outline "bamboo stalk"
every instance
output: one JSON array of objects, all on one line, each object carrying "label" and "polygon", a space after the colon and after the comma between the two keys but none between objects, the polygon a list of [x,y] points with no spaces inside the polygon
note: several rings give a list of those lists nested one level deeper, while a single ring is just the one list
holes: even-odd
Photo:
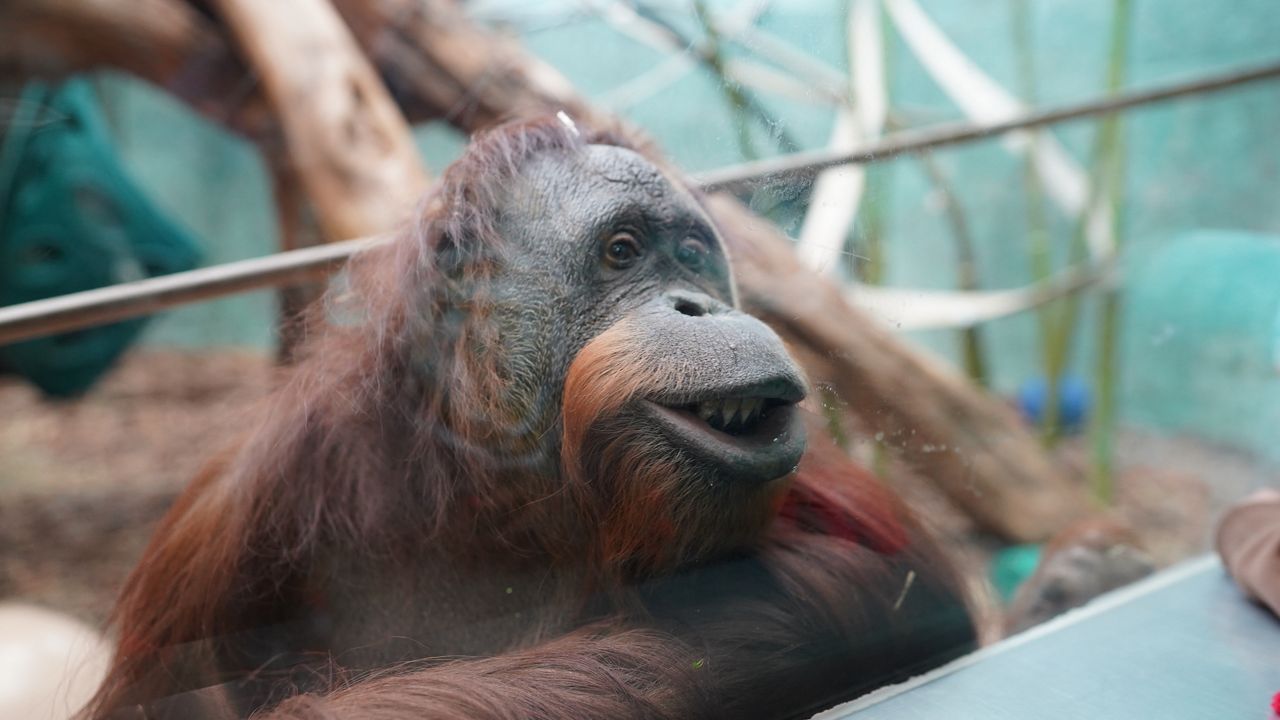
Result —
[{"label": "bamboo stalk", "polygon": [[[1107,285],[1102,300],[1095,374],[1096,398],[1090,430],[1092,450],[1091,485],[1095,498],[1109,505],[1114,499],[1113,464],[1113,438],[1116,426],[1117,378],[1120,296],[1117,287]],[[1102,181],[1106,191],[1106,202],[1111,209],[1112,235],[1117,248],[1121,245],[1121,201],[1125,162],[1122,120],[1119,116],[1109,116],[1103,122],[1102,132],[1104,137]],[[1107,84],[1109,92],[1118,92],[1125,80],[1132,11],[1130,0],[1116,0],[1113,13]]]},{"label": "bamboo stalk", "polygon": [[[1024,157],[1024,182],[1027,222],[1029,265],[1035,282],[1044,282],[1053,274],[1052,255],[1045,199],[1036,152],[1028,152]],[[1036,70],[1031,38],[1032,27],[1029,6],[1030,0],[1012,0],[1013,28],[1013,42],[1017,59],[1018,87],[1022,102],[1033,106],[1037,102]],[[1050,368],[1053,335],[1054,305],[1046,304],[1037,309],[1036,318],[1041,367],[1046,379],[1054,375]],[[1052,445],[1056,438],[1056,429],[1060,423],[1060,401],[1056,389],[1051,393],[1047,393],[1041,419],[1041,436],[1046,445]],[[1032,134],[1032,143],[1040,142],[1040,134]]]},{"label": "bamboo stalk", "polygon": [[[850,95],[856,101],[838,109],[828,145],[831,149],[850,150],[882,135],[888,110],[881,25],[876,8],[878,0],[854,0],[847,9],[845,21],[845,41],[849,67]],[[839,267],[839,259],[844,254],[854,222],[861,209],[866,187],[866,168],[856,166],[825,171],[817,177],[809,194],[809,203],[799,234],[796,251],[810,268],[820,273],[831,272]]]},{"label": "bamboo stalk", "polygon": [[[959,205],[959,198],[942,170],[929,152],[923,152],[918,155],[921,165],[937,191],[941,194],[944,204],[944,210],[956,249],[957,259],[956,280],[958,289],[965,291],[975,291],[980,289],[977,264],[976,249],[963,208]],[[974,324],[960,328],[962,352],[962,365],[970,379],[983,387],[989,386],[989,376],[980,329]]]},{"label": "bamboo stalk", "polygon": [[[1107,224],[1104,230],[1113,248],[1116,244],[1118,188],[1112,187],[1119,179],[1116,164],[1121,162],[1119,115],[1109,115],[1103,118],[1096,132],[1090,166],[1091,172],[1089,200],[1078,218],[1071,248],[1073,263],[1081,260],[1088,254],[1087,239],[1090,233],[1090,225],[1101,215]],[[1079,323],[1081,299],[1077,294],[1063,299],[1049,345],[1050,353],[1046,362],[1046,422],[1044,430],[1047,441],[1052,445],[1061,433],[1058,400],[1062,378],[1071,360],[1070,356]],[[1128,19],[1128,0],[1116,0],[1108,58],[1106,85],[1109,94],[1114,95],[1122,88],[1127,55]],[[1104,424],[1113,424],[1114,400],[1112,396],[1114,376],[1109,370],[1099,375],[1108,384],[1108,388],[1099,388],[1094,409],[1095,422],[1100,412],[1108,417]],[[1109,496],[1109,471],[1106,480],[1098,478],[1095,466],[1091,471],[1098,490],[1097,497]],[[1102,323],[1104,344],[1114,343],[1114,335],[1104,332],[1108,325],[1113,334],[1115,318]],[[1108,346],[1100,350],[1108,357],[1114,352]],[[1091,423],[1091,434],[1097,434]],[[1100,459],[1094,456],[1095,465]]]}]

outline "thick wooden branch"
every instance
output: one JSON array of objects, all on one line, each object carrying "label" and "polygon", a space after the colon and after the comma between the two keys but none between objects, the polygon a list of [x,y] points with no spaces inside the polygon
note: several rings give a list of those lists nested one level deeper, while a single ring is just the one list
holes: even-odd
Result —
[{"label": "thick wooden branch", "polygon": [[78,0],[10,0],[0,6],[0,36],[5,39],[3,55],[10,62],[21,62],[31,70],[64,71],[106,63],[147,76],[165,76],[175,72],[175,67],[210,39],[206,23],[185,5],[164,0],[138,0],[134,2],[82,2]]},{"label": "thick wooden branch", "polygon": [[427,187],[428,177],[412,139],[408,124],[344,23],[327,0],[214,0],[214,4],[235,37],[244,55],[257,72],[281,126],[291,161],[316,211],[324,233],[331,241],[388,230],[404,218]]},{"label": "thick wooden branch", "polygon": [[[111,68],[125,71],[168,90],[210,118],[260,143],[272,134],[274,120],[255,73],[239,57],[225,27],[207,18],[214,0],[6,0],[0,3],[0,78],[58,77],[74,72]],[[382,72],[385,84],[411,123],[440,117],[465,127],[486,126],[515,113],[540,111],[550,106],[582,109],[571,85],[546,64],[525,54],[516,40],[490,33],[472,24],[454,3],[440,0],[336,0],[333,4]],[[426,45],[436,50],[421,52]]]},{"label": "thick wooden branch", "polygon": [[414,119],[441,118],[463,129],[481,128],[514,116],[545,112],[548,108],[563,109],[583,115],[589,111],[570,83],[550,65],[524,51],[517,40],[488,31],[472,22],[453,0],[332,0],[334,4],[375,63],[407,115]]},{"label": "thick wooden branch", "polygon": [[182,0],[5,0],[0,3],[0,78],[19,80],[34,77],[57,78],[70,73],[107,68],[120,69],[162,87],[221,124],[259,140],[269,137],[273,121],[256,88],[256,79],[239,60],[217,26]]}]

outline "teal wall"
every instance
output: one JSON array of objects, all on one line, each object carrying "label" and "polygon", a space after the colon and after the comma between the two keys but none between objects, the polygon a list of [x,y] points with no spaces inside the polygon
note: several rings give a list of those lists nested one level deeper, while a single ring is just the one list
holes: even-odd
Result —
[{"label": "teal wall", "polygon": [[[278,248],[271,187],[256,149],[199,118],[171,98],[126,77],[112,76],[101,79],[100,88],[121,158],[136,180],[148,190],[153,200],[189,227],[203,242],[206,264],[216,264],[267,254]],[[190,347],[229,345],[267,348],[273,346],[274,293],[255,292],[175,309],[154,320],[145,334],[151,344]]]},{"label": "teal wall", "polygon": [[[1128,162],[1123,225],[1134,295],[1164,281],[1141,269],[1187,233],[1205,228],[1251,232],[1248,253],[1268,254],[1280,240],[1280,147],[1280,83],[1272,82],[1134,111],[1126,116]],[[102,83],[125,162],[153,195],[204,239],[209,263],[269,253],[276,247],[269,189],[260,161],[251,149],[150,90],[124,78],[106,78]],[[1126,379],[1122,411],[1128,419],[1160,427],[1190,429],[1280,457],[1271,428],[1251,426],[1274,419],[1280,373],[1260,354],[1257,373],[1246,377],[1204,368],[1205,358],[1182,347],[1153,355],[1140,344],[1156,305],[1144,300],[1126,308]],[[1146,87],[1195,75],[1280,59],[1280,1],[1260,0],[1207,3],[1196,0],[1136,0],[1128,85]],[[1029,278],[1022,166],[993,140],[936,152],[977,240],[982,281],[989,288],[1024,284]],[[934,191],[916,159],[904,158],[874,167],[868,201],[887,216],[887,277],[890,284],[935,288],[954,286],[954,245]],[[1043,105],[1095,98],[1102,90],[1111,3],[1105,0],[1032,0],[1038,92]],[[741,161],[734,124],[723,94],[710,74],[698,69],[627,112],[689,170],[701,170]],[[598,96],[657,63],[662,55],[596,21],[584,19],[526,32],[525,42],[591,96]],[[270,346],[273,309],[271,294],[258,293],[174,311],[153,325],[147,340],[154,344]],[[920,0],[923,8],[980,67],[1009,89],[1017,82],[1009,0]],[[833,65],[844,67],[843,3],[833,1],[774,2],[761,27]],[[888,43],[892,104],[915,124],[960,119],[960,115],[895,36]],[[1039,361],[1034,320],[1022,315],[983,327],[997,389],[1008,392],[1036,371]],[[832,121],[831,109],[821,104],[761,96],[793,137],[809,148],[824,144]],[[1233,262],[1227,255],[1206,256],[1202,272],[1181,277],[1189,294],[1204,284],[1225,318],[1248,313],[1265,314],[1260,296],[1223,291],[1221,271]],[[433,169],[440,169],[461,149],[462,138],[445,127],[420,128],[419,141]],[[1053,131],[1076,158],[1086,160],[1096,124],[1076,121]],[[941,355],[956,357],[956,335],[950,331],[913,334],[913,339]],[[1192,411],[1168,399],[1189,376],[1206,382]],[[1091,307],[1086,304],[1076,365],[1087,369],[1092,351]],[[1061,257],[1073,223],[1057,214],[1051,222]],[[793,232],[800,207],[782,206],[777,217]],[[777,153],[777,145],[762,130],[754,140],[758,150]],[[490,1],[486,7],[519,11],[526,3]],[[1213,325],[1214,313],[1201,310],[1196,327]]]},{"label": "teal wall", "polygon": [[[263,163],[254,147],[195,115],[178,102],[140,82],[124,76],[110,75],[100,78],[99,86],[121,159],[133,177],[146,189],[154,201],[202,238],[206,264],[211,265],[269,254],[279,249],[271,184]],[[157,318],[146,331],[146,342],[154,345],[183,347],[236,346],[264,349],[274,347],[275,295],[270,291],[261,291],[178,308]],[[445,125],[417,129],[418,142],[431,168],[442,168],[460,153],[466,139]]]},{"label": "teal wall", "polygon": [[1128,291],[1122,350],[1125,359],[1122,379],[1129,418],[1140,423],[1189,430],[1207,438],[1257,449],[1273,459],[1280,455],[1280,315],[1280,238],[1233,231],[1198,231],[1134,250],[1127,265]]}]

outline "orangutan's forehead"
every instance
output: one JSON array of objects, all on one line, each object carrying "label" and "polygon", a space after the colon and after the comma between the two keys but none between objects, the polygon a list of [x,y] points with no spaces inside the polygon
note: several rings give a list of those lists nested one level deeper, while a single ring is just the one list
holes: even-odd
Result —
[{"label": "orangutan's forehead", "polygon": [[614,146],[589,145],[576,152],[547,152],[531,158],[521,173],[524,180],[545,192],[580,195],[618,194],[640,192],[654,199],[659,199],[680,194],[675,184],[660,170],[642,156],[629,149]]},{"label": "orangutan's forehead", "polygon": [[640,155],[630,150],[613,146],[594,145],[585,148],[583,162],[590,174],[606,182],[625,186],[629,189],[646,190],[653,194],[660,194],[674,190],[672,183],[660,170]]},{"label": "orangutan's forehead", "polygon": [[575,152],[548,152],[530,159],[511,188],[510,203],[504,214],[515,222],[535,220],[555,226],[562,232],[586,227],[625,208],[645,208],[645,215],[658,219],[670,220],[702,216],[695,201],[660,170],[634,151],[614,146],[592,145]]}]

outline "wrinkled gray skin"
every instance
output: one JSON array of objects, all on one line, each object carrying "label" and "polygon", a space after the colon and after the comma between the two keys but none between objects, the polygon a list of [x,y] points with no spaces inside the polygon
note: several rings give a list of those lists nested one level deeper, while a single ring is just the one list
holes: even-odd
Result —
[{"label": "wrinkled gray skin", "polygon": [[[651,399],[676,406],[709,397],[764,393],[797,402],[803,395],[802,376],[775,333],[760,321],[737,310],[731,273],[721,240],[698,203],[637,153],[614,146],[589,146],[580,154],[556,153],[535,157],[512,185],[496,226],[511,248],[496,295],[504,349],[524,423],[510,430],[538,435],[546,443],[556,442],[555,433],[542,432],[558,413],[565,377],[571,362],[590,341],[627,316],[642,334],[635,362],[670,366],[684,386],[673,386],[665,396]],[[745,479],[774,479],[794,467],[803,449],[802,432],[793,427],[769,452],[732,453],[691,446],[684,449],[713,473]],[[641,244],[642,256],[628,269],[613,269],[601,257],[618,231],[630,232]],[[680,242],[699,240],[708,251],[699,268],[692,268],[677,257]],[[555,462],[554,448],[541,447],[539,456]]]},{"label": "wrinkled gray skin", "polygon": [[[559,433],[545,433],[547,413],[558,414],[565,376],[575,356],[594,338],[627,317],[641,332],[636,363],[671,363],[681,381],[661,402],[676,404],[748,390],[795,402],[803,397],[803,380],[778,337],[763,323],[735,309],[734,287],[722,244],[698,203],[635,152],[613,146],[590,146],[580,153],[558,153],[535,157],[512,183],[497,225],[509,248],[494,294],[514,400],[527,420],[513,432],[555,445]],[[479,566],[452,550],[420,558],[421,567],[408,572],[399,559],[384,567],[364,555],[332,559],[328,596],[334,618],[343,618],[326,643],[344,665],[373,667],[407,657],[488,654],[566,632],[581,598],[564,568]],[[757,483],[781,477],[795,466],[804,450],[804,436],[797,420],[776,433],[780,440],[744,451],[711,443],[648,408],[635,408],[637,425],[647,432],[662,432],[686,463],[732,482]],[[640,242],[642,253],[633,266],[619,271],[604,261],[603,254],[619,230],[627,230]],[[677,259],[677,246],[688,237],[702,241],[709,252],[701,268],[692,268]],[[554,463],[556,447],[541,447],[538,453]]]}]

